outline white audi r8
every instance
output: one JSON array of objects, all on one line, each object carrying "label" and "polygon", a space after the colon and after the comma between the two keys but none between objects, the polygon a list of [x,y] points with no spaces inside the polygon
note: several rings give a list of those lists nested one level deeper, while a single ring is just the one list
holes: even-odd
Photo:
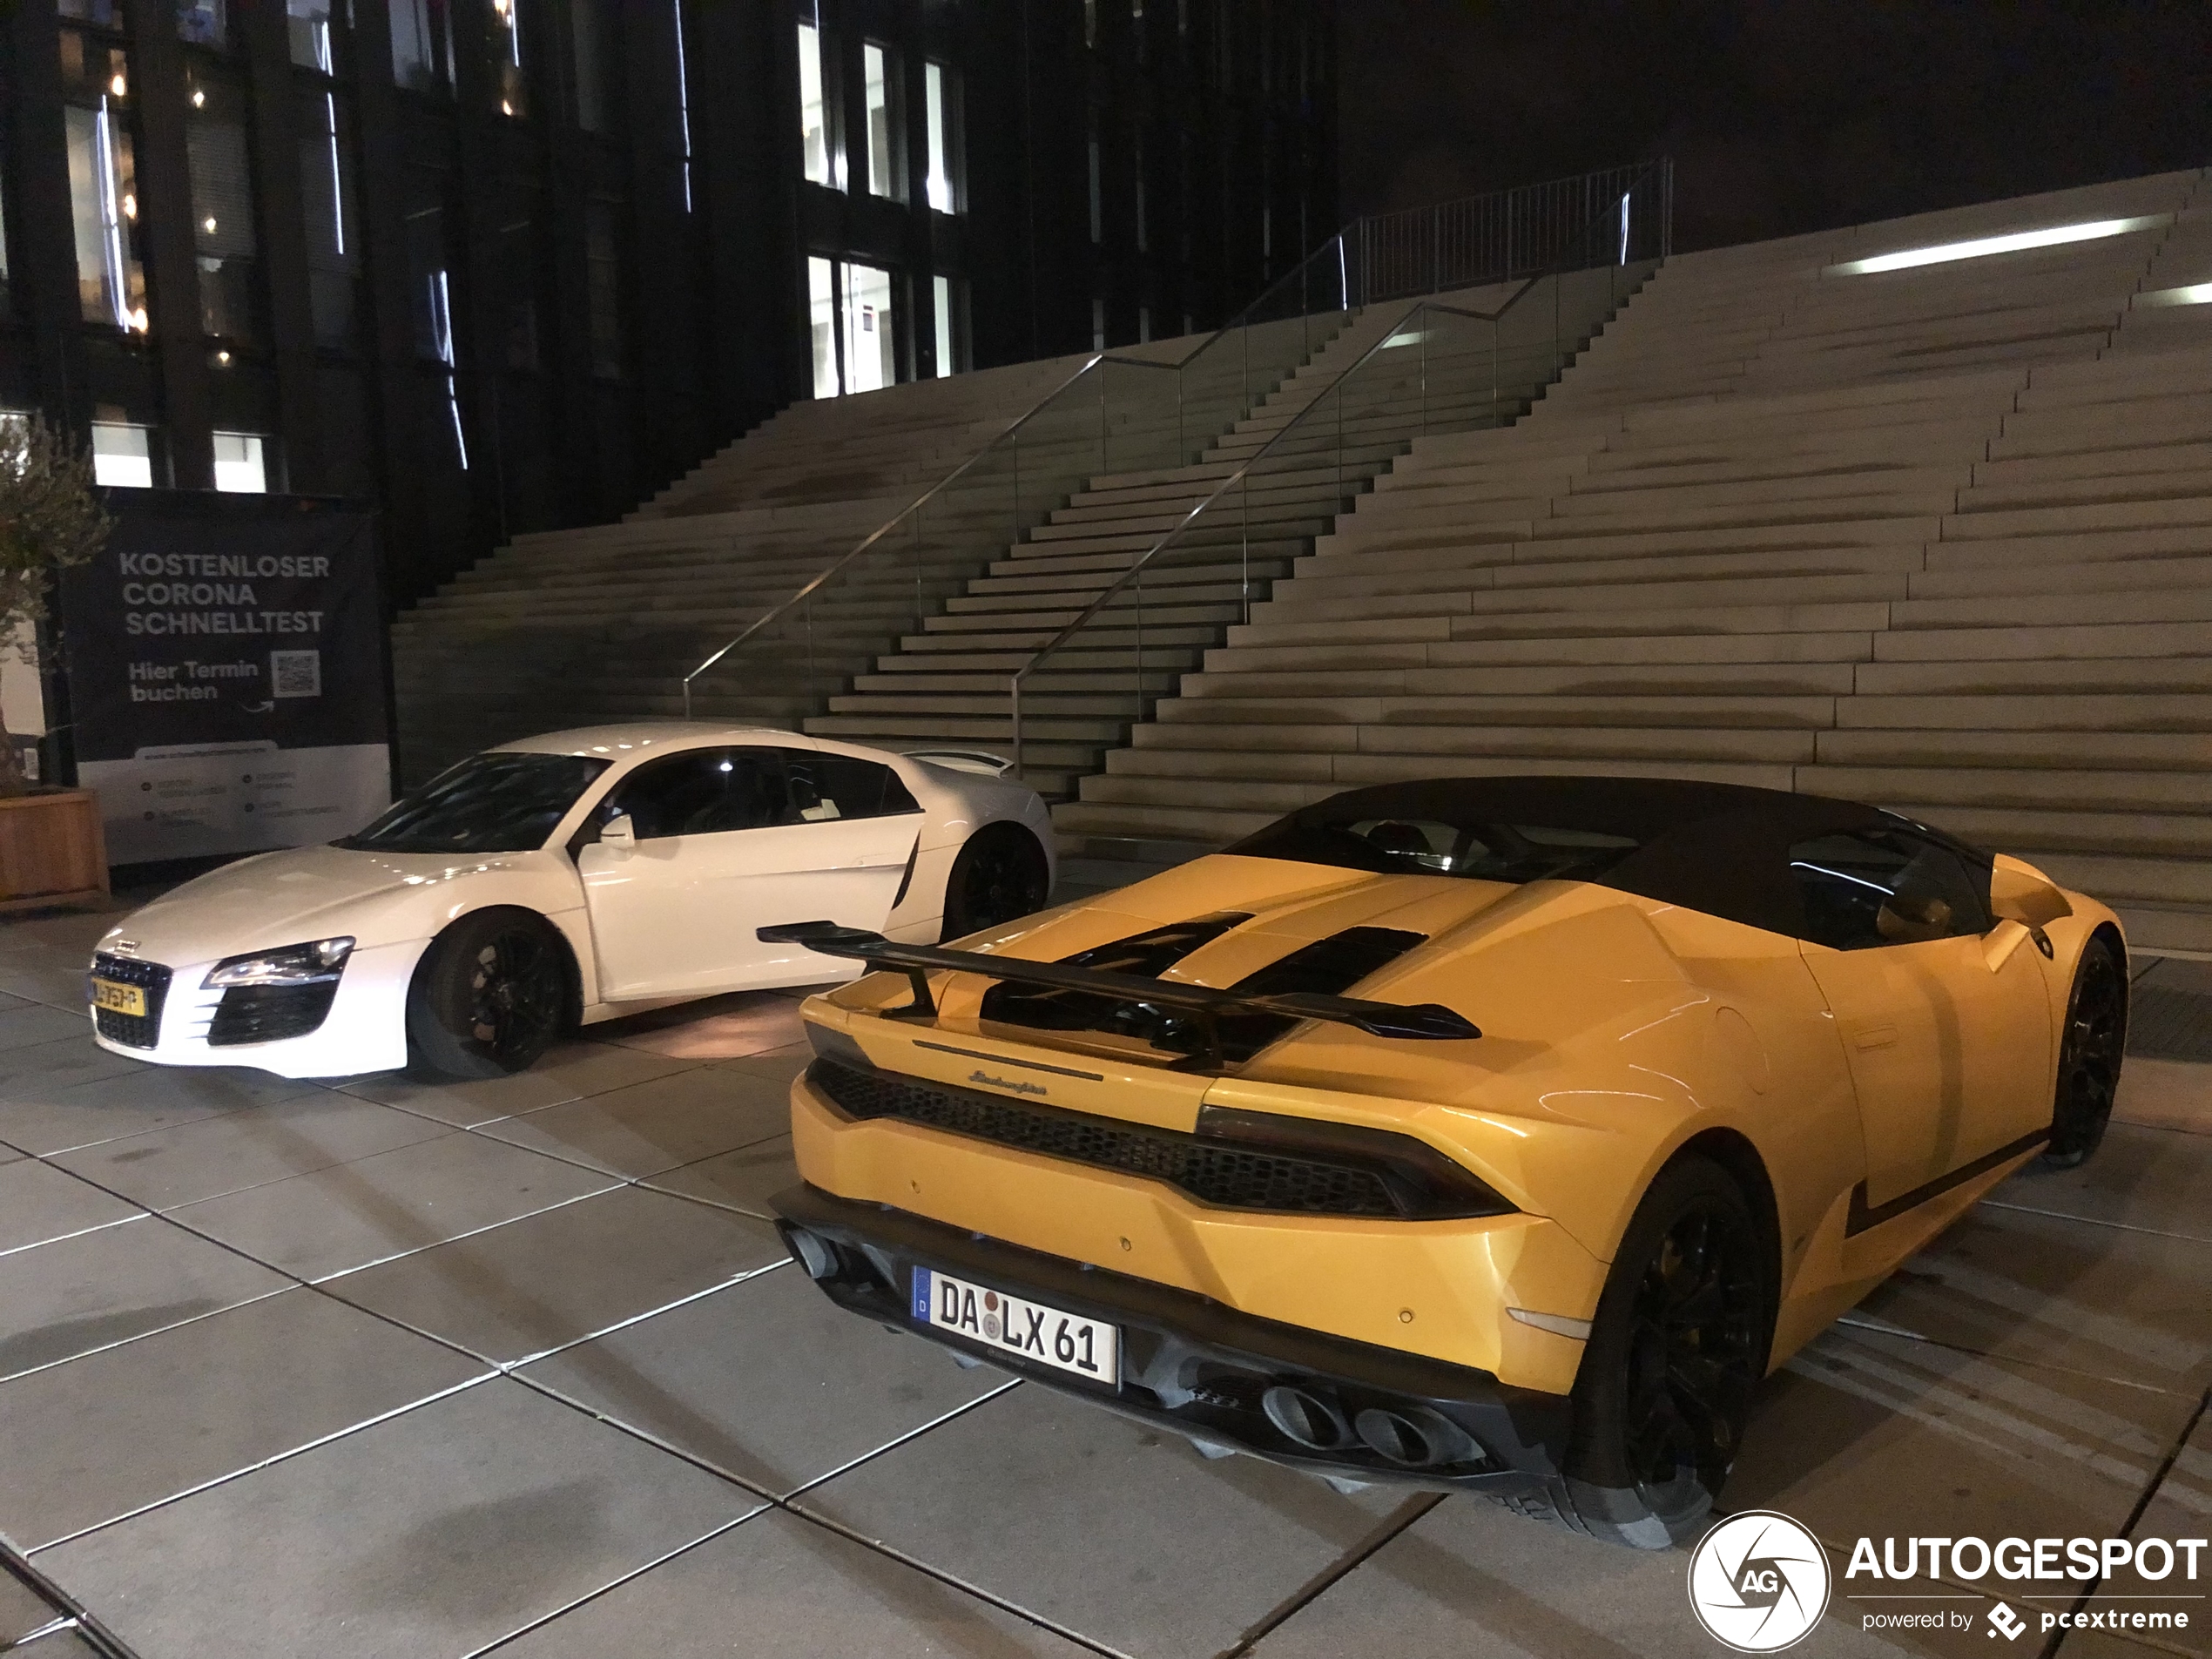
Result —
[{"label": "white audi r8", "polygon": [[829,919],[921,944],[995,927],[1045,904],[1055,870],[1049,813],[1033,791],[998,776],[995,758],[956,750],[901,755],[786,732],[685,723],[644,723],[559,732],[507,745],[459,762],[341,841],[251,856],[188,882],[111,928],[96,947],[87,989],[97,1039],[105,1049],[163,1064],[250,1066],[298,1078],[410,1068],[432,1076],[490,1076],[526,1069],[568,1028],[722,992],[846,980],[858,964],[759,940],[761,926]]}]

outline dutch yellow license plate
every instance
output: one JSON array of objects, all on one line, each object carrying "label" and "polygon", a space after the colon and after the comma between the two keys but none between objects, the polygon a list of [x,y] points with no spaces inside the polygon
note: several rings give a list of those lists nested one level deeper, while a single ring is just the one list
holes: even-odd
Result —
[{"label": "dutch yellow license plate", "polygon": [[91,1000],[95,1008],[126,1015],[144,1018],[148,1012],[144,988],[95,977],[91,981]]}]

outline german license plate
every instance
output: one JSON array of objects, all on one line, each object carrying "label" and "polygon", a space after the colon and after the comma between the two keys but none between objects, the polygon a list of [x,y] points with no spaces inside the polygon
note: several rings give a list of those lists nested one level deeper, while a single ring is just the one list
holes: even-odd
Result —
[{"label": "german license plate", "polygon": [[984,1346],[1112,1386],[1118,1383],[1118,1330],[1116,1325],[1065,1312],[920,1266],[913,1270],[913,1315],[918,1321],[967,1338]]},{"label": "german license plate", "polygon": [[126,1015],[143,1018],[148,1012],[144,988],[95,977],[90,981],[91,1002],[95,1008]]}]

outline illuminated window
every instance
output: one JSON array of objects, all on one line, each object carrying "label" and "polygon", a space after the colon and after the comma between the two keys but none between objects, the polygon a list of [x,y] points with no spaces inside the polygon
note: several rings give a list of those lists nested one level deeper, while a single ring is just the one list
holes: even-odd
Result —
[{"label": "illuminated window", "polygon": [[863,70],[867,125],[868,190],[872,195],[903,201],[907,198],[899,58],[894,49],[870,41],[863,45]]},{"label": "illuminated window", "polygon": [[120,49],[94,44],[72,30],[61,35],[64,87],[71,101],[64,111],[64,128],[81,308],[84,319],[142,334],[148,331],[145,281],[137,250],[139,222],[134,150],[125,111],[130,85],[126,58]]},{"label": "illuminated window", "polygon": [[939,274],[933,279],[933,294],[935,354],[934,374],[941,378],[968,368],[968,288],[965,280]]},{"label": "illuminated window", "polygon": [[900,325],[895,307],[894,276],[887,269],[817,255],[808,260],[810,329],[814,372],[814,395],[820,398],[874,390],[894,383],[899,378]]},{"label": "illuminated window", "polygon": [[2106,238],[2168,223],[2171,215],[2150,216],[2080,223],[1906,250],[1837,265],[1828,268],[1837,274],[1870,274]]},{"label": "illuminated window", "polygon": [[804,176],[812,182],[834,188],[841,186],[830,142],[826,93],[819,30],[811,24],[798,24],[800,121],[804,156]]},{"label": "illuminated window", "polygon": [[835,291],[832,260],[813,256],[808,260],[810,320],[813,370],[813,390],[816,398],[835,397],[841,391],[836,326]]},{"label": "illuminated window", "polygon": [[216,490],[227,493],[267,493],[264,438],[258,435],[217,431],[212,434]]},{"label": "illuminated window", "polygon": [[846,264],[844,296],[846,346],[845,390],[849,393],[872,391],[894,383],[898,377],[891,273],[884,269],[860,264]]},{"label": "illuminated window", "polygon": [[109,422],[95,422],[91,428],[95,483],[105,487],[151,489],[153,483],[148,429],[141,426]]},{"label": "illuminated window", "polygon": [[927,189],[929,206],[941,212],[957,213],[964,211],[964,164],[962,157],[961,86],[958,71],[933,61],[925,67],[925,111],[928,147]]}]

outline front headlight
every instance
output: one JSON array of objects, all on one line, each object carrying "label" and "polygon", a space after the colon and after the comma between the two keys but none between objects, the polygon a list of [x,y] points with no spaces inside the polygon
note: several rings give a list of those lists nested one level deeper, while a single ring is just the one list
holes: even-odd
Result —
[{"label": "front headlight", "polygon": [[347,935],[228,958],[218,963],[203,980],[203,988],[223,988],[239,986],[288,986],[328,982],[338,979],[356,941]]}]

